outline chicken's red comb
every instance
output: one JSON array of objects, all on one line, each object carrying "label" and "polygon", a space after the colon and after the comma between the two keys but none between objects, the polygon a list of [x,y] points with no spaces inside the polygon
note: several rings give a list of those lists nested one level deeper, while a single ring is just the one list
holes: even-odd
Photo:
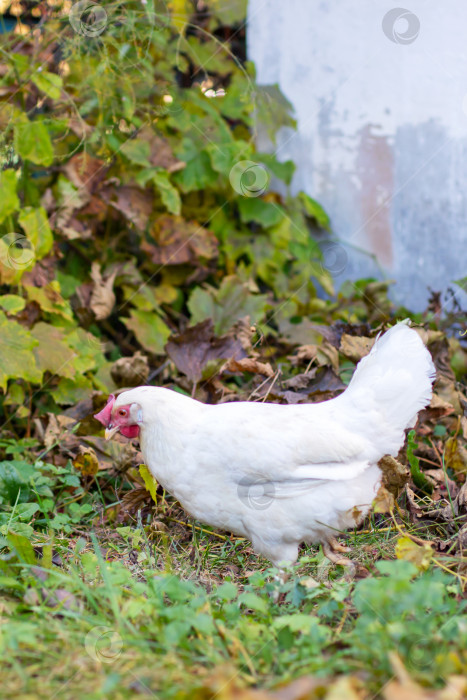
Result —
[{"label": "chicken's red comb", "polygon": [[110,423],[111,416],[113,405],[115,401],[115,396],[110,394],[106,405],[99,413],[94,415],[94,418],[98,420],[103,426],[107,428]]}]

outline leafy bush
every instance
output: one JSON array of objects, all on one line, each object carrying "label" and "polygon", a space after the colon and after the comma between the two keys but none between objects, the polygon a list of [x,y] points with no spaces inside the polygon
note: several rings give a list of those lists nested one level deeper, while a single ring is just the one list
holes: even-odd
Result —
[{"label": "leafy bush", "polygon": [[272,138],[277,127],[293,124],[286,101],[274,86],[256,87],[252,67],[235,56],[235,35],[244,31],[242,3],[227,10],[219,3],[197,15],[189,3],[174,3],[170,14],[163,3],[150,2],[114,2],[100,7],[92,25],[74,8],[69,16],[53,4],[38,7],[42,20],[20,36],[10,33],[3,36],[2,91],[7,98],[1,102],[0,277],[4,292],[0,299],[0,386],[5,392],[9,379],[13,379],[3,404],[18,419],[26,419],[28,398],[43,411],[74,403],[96,389],[108,391],[114,388],[109,372],[110,360],[141,346],[157,362],[171,333],[214,316],[216,333],[222,334],[242,315],[262,324],[273,312],[276,322],[281,317],[280,302],[290,300],[285,316],[306,315],[316,304],[314,280],[330,290],[330,276],[319,263],[319,250],[308,228],[312,221],[325,228],[329,225],[323,210],[304,193],[295,198],[277,195],[270,187],[271,176],[286,191],[295,166],[256,150],[254,136],[257,119],[268,127]]}]

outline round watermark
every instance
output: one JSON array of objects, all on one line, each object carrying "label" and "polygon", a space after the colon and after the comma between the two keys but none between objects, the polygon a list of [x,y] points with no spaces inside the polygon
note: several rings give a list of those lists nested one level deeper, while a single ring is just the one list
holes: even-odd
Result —
[{"label": "round watermark", "polygon": [[339,243],[331,241],[326,241],[321,246],[321,250],[323,258],[321,262],[321,266],[323,270],[328,272],[332,275],[337,275],[341,273],[346,269],[348,262],[348,254],[344,247]]},{"label": "round watermark", "polygon": [[418,17],[411,11],[403,8],[393,8],[384,15],[382,22],[382,26],[383,32],[388,39],[394,43],[405,45],[413,43],[417,38],[420,32],[420,22]]},{"label": "round watermark", "polygon": [[87,634],[84,642],[86,651],[92,659],[101,663],[113,663],[121,654],[123,646],[122,638],[114,628],[106,626],[95,626]]},{"label": "round watermark", "polygon": [[96,37],[103,33],[107,25],[107,14],[104,8],[91,0],[81,0],[73,5],[69,14],[69,21],[75,32],[81,35],[89,37]]},{"label": "round watermark", "polygon": [[416,672],[425,670],[432,665],[437,649],[437,645],[434,639],[430,639],[419,635],[413,635],[399,645],[399,653],[404,661],[408,670]]},{"label": "round watermark", "polygon": [[267,510],[273,501],[275,493],[274,483],[259,478],[255,480],[244,478],[239,482],[237,491],[239,499],[249,508],[255,510]]},{"label": "round watermark", "polygon": [[269,174],[265,166],[259,163],[247,160],[236,163],[232,168],[229,175],[230,182],[233,189],[239,194],[246,197],[257,197],[263,194],[267,189],[270,179]]},{"label": "round watermark", "polygon": [[24,234],[16,233],[9,233],[1,238],[0,251],[0,261],[7,267],[18,270],[27,268],[35,261],[35,249],[32,243],[28,240]]}]

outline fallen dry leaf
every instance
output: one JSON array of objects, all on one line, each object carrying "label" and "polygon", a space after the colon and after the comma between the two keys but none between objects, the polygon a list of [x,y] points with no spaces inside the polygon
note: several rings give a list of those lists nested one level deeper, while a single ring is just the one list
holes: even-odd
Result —
[{"label": "fallen dry leaf", "polygon": [[57,415],[52,413],[48,413],[49,420],[44,437],[44,445],[48,450],[56,443],[60,441],[64,433],[67,433],[69,428],[76,423],[74,418],[63,415]]},{"label": "fallen dry leaf", "polygon": [[194,384],[201,379],[204,367],[211,361],[222,360],[227,360],[231,358],[242,359],[246,354],[241,342],[229,334],[218,338],[214,335],[212,319],[208,319],[170,338],[165,347],[167,353],[179,370],[185,374]]},{"label": "fallen dry leaf", "polygon": [[393,494],[389,491],[382,485],[381,485],[378,492],[376,497],[373,502],[373,509],[375,513],[390,513],[393,509],[395,504],[395,500]]},{"label": "fallen dry leaf", "polygon": [[141,231],[145,231],[153,206],[153,196],[150,190],[146,191],[134,186],[116,186],[112,183],[102,189],[102,199],[110,206],[123,214],[135,227]]},{"label": "fallen dry leaf", "polygon": [[463,676],[451,675],[444,680],[446,684],[444,688],[430,690],[419,685],[411,679],[400,658],[396,652],[390,652],[389,656],[392,668],[396,677],[383,687],[382,693],[385,700],[462,700],[465,696],[465,692],[467,688],[467,679]]},{"label": "fallen dry leaf", "polygon": [[149,375],[149,369],[148,358],[139,351],[130,357],[123,357],[114,362],[110,371],[112,378],[118,387],[135,387],[146,383]]},{"label": "fallen dry leaf", "polygon": [[247,372],[264,375],[264,376],[269,377],[274,376],[274,372],[270,364],[261,362],[253,358],[247,358],[238,359],[230,358],[222,368],[222,372],[226,371],[233,372]]},{"label": "fallen dry leaf", "polygon": [[77,611],[81,607],[79,601],[74,594],[64,589],[48,590],[42,586],[41,591],[41,595],[45,606],[52,608],[63,608],[69,611]]},{"label": "fallen dry leaf", "polygon": [[424,542],[421,546],[408,537],[402,537],[397,540],[395,551],[397,559],[401,559],[412,562],[420,571],[424,571],[428,569],[433,555],[433,550],[431,546],[428,542]]},{"label": "fallen dry leaf", "polygon": [[338,352],[336,348],[325,339],[318,348],[316,357],[317,361],[320,366],[325,366],[330,365],[335,373],[338,374],[339,370],[339,361]]},{"label": "fallen dry leaf", "polygon": [[409,507],[409,511],[413,519],[421,518],[423,514],[423,511],[416,501],[415,493],[407,484],[405,489],[406,493],[407,501]]},{"label": "fallen dry leaf", "polygon": [[93,448],[80,445],[78,454],[73,461],[73,466],[84,476],[95,476],[99,470],[99,462],[96,454]]},{"label": "fallen dry leaf", "polygon": [[359,362],[362,357],[368,355],[375,342],[375,338],[371,338],[346,334],[342,334],[339,350],[344,356],[349,358],[354,362]]},{"label": "fallen dry leaf", "polygon": [[116,271],[112,272],[108,278],[104,280],[101,273],[99,263],[93,261],[91,269],[91,278],[93,282],[93,288],[90,300],[90,306],[95,315],[96,320],[105,320],[111,313],[115,304],[116,299],[113,287],[116,275]]},{"label": "fallen dry leaf", "polygon": [[396,499],[409,481],[410,473],[408,468],[389,455],[386,455],[377,463],[383,474],[383,478],[382,482],[385,487]]},{"label": "fallen dry leaf", "polygon": [[312,344],[306,345],[299,346],[295,355],[290,358],[292,366],[298,366],[299,364],[303,364],[308,363],[316,358],[318,347],[317,349],[317,345]]},{"label": "fallen dry leaf", "polygon": [[104,178],[108,169],[104,161],[98,159],[90,155],[85,150],[73,156],[66,164],[63,169],[69,179],[80,191],[80,196],[84,192],[90,193],[95,191]]},{"label": "fallen dry leaf", "polygon": [[283,382],[282,389],[277,383],[271,391],[267,386],[263,391],[273,398],[280,398],[288,404],[307,403],[324,400],[333,396],[346,387],[340,379],[328,365],[324,367],[315,367],[305,373],[297,375]]},{"label": "fallen dry leaf", "polygon": [[345,676],[338,679],[331,684],[325,696],[325,700],[362,700],[367,695],[364,693],[363,684],[359,679],[352,676]]},{"label": "fallen dry leaf", "polygon": [[447,468],[451,468],[456,472],[467,472],[467,449],[461,444],[461,440],[457,437],[451,437],[446,441],[445,448],[445,464]]},{"label": "fallen dry leaf", "polygon": [[185,221],[181,216],[159,216],[152,229],[151,235],[156,244],[143,241],[141,245],[142,249],[149,253],[153,262],[160,265],[196,264],[200,259],[211,260],[216,258],[218,254],[218,241],[214,233],[193,221]]}]

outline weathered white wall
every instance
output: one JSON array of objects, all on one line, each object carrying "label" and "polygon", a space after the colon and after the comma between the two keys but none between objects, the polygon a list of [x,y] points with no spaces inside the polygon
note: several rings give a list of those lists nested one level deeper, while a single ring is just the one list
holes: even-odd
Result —
[{"label": "weathered white wall", "polygon": [[[292,158],[298,167],[293,183],[294,192],[302,188],[324,205],[331,217],[334,233],[343,241],[350,260],[336,280],[382,274],[371,258],[356,251],[355,246],[376,255],[386,276],[398,280],[393,292],[395,299],[413,309],[424,309],[429,289],[445,290],[451,281],[467,275],[467,3],[463,0],[408,0],[406,8],[387,15],[395,6],[386,0],[249,0],[248,41],[249,58],[255,62],[259,84],[277,83],[294,106],[299,132],[282,131],[276,148],[280,160]],[[460,301],[467,297],[456,289]]]}]

